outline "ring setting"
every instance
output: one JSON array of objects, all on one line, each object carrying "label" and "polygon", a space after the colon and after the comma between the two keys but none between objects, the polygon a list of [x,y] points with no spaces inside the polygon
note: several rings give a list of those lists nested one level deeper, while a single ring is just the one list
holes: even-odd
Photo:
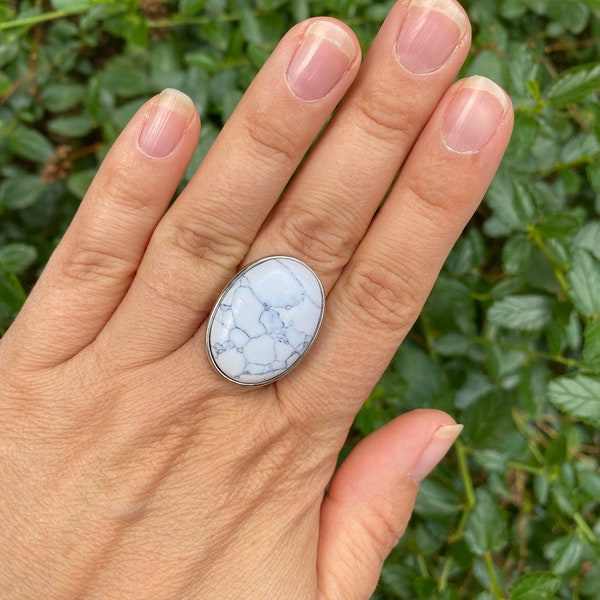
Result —
[{"label": "ring setting", "polygon": [[323,287],[317,275],[303,262],[295,258],[284,256],[270,256],[257,261],[245,267],[227,285],[217,301],[209,317],[206,339],[207,352],[211,363],[218,373],[230,381],[244,386],[262,386],[276,381],[291,371],[304,357],[315,340],[323,318],[325,299]]}]

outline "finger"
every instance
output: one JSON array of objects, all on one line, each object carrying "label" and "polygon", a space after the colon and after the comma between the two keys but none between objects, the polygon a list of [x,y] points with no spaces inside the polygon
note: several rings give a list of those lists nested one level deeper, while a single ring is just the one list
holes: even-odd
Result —
[{"label": "finger", "polygon": [[[289,397],[303,399],[297,410],[311,411],[322,426],[331,427],[332,422],[343,429],[348,427],[358,407],[375,383],[417,317],[449,251],[481,200],[498,166],[509,139],[512,126],[512,112],[509,99],[501,89],[487,79],[476,77],[461,81],[449,91],[416,144],[388,198],[327,300],[328,306],[319,339],[300,369],[281,381],[281,388],[293,392]],[[335,398],[321,392],[325,389],[335,390]],[[306,397],[314,399],[312,405],[306,404]]]},{"label": "finger", "polygon": [[309,155],[246,258],[250,262],[270,254],[290,255],[304,260],[319,274],[326,290],[330,289],[363,236],[376,210],[413,145],[441,98],[453,81],[467,55],[470,39],[468,19],[463,9],[453,0],[423,0],[417,3],[400,2],[394,6],[371,47],[357,78],[325,132]]},{"label": "finger", "polygon": [[187,96],[173,90],[166,90],[143,106],[121,134],[108,154],[90,187],[71,225],[50,260],[10,334],[20,336],[22,344],[28,348],[26,356],[37,362],[57,364],[77,353],[96,337],[123,297],[135,273],[154,227],[161,217],[177,186],[193,153],[199,134],[199,119],[193,103]]},{"label": "finger", "polygon": [[320,19],[302,23],[287,34],[254,81],[211,149],[192,181],[158,227],[129,293],[111,325],[113,333],[131,338],[136,346],[136,361],[165,355],[190,338],[206,315],[219,292],[234,273],[264,220],[315,137],[356,74],[360,59],[360,51],[355,37],[346,26],[331,19]]},{"label": "finger", "polygon": [[418,489],[418,483],[433,469],[446,453],[462,429],[462,425],[456,425],[447,414],[431,410],[417,410],[397,418],[363,440],[355,447],[334,476],[321,510],[318,556],[318,583],[320,600],[362,600],[370,597],[377,583],[384,560],[404,532],[412,512]]}]

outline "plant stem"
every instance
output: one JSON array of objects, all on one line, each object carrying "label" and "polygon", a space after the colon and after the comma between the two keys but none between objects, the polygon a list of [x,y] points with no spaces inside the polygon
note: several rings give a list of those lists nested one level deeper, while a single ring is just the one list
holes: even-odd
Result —
[{"label": "plant stem", "polygon": [[556,355],[546,352],[528,349],[517,344],[508,344],[495,340],[490,340],[484,337],[474,337],[470,338],[470,342],[482,346],[493,346],[502,348],[508,350],[514,350],[522,352],[534,361],[545,360],[557,363],[573,369],[578,368],[579,362],[575,359],[568,358],[560,355]]},{"label": "plant stem", "polygon": [[570,287],[566,279],[562,267],[556,263],[545,244],[541,236],[535,227],[529,227],[528,230],[529,235],[535,244],[548,262],[559,285],[563,292],[568,296],[569,288]]},{"label": "plant stem", "polygon": [[421,575],[425,578],[429,578],[429,574],[427,568],[427,564],[423,555],[418,553],[417,558],[417,564],[418,564]]},{"label": "plant stem", "polygon": [[449,574],[452,564],[453,560],[450,556],[446,558],[443,566],[440,578],[438,585],[438,591],[442,593],[447,586]]},{"label": "plant stem", "polygon": [[595,544],[598,542],[598,538],[579,512],[574,512],[573,518],[582,534],[587,538],[590,543]]},{"label": "plant stem", "polygon": [[11,21],[0,23],[0,31],[5,30],[23,27],[31,27],[38,24],[86,12],[89,9],[77,9],[68,11],[64,10],[60,10],[45,12],[40,14],[22,18]]},{"label": "plant stem", "polygon": [[[234,22],[241,20],[241,15],[238,13],[232,13],[228,14],[223,14],[216,17],[199,16],[195,17],[185,17],[176,15],[172,18],[158,19],[154,20],[150,19],[146,22],[149,29],[154,29],[158,28],[162,29],[172,27],[191,25],[203,25]],[[256,16],[257,11],[253,12]]]},{"label": "plant stem", "polygon": [[512,469],[529,473],[535,475],[543,475],[544,473],[543,469],[514,461],[508,461],[507,466]]},{"label": "plant stem", "polygon": [[493,596],[498,600],[504,600],[505,598],[500,587],[496,574],[495,568],[492,557],[491,552],[486,551],[483,556],[486,567],[490,580],[490,590]]},{"label": "plant stem", "polygon": [[464,444],[459,439],[455,443],[455,448],[457,456],[461,478],[465,487],[466,500],[467,502],[466,508],[469,512],[475,505],[476,501],[472,479],[468,467],[465,448]]}]

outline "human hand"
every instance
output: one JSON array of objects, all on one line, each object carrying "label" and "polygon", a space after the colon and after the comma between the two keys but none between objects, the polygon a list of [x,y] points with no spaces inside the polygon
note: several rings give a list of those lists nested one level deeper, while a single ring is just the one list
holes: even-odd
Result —
[{"label": "human hand", "polygon": [[[347,27],[332,19],[314,19],[292,28],[260,72],[193,178],[171,208],[166,209],[197,143],[201,124],[190,100],[170,90],[149,101],[130,122],[105,160],[77,214],[22,311],[0,344],[0,583],[3,598],[199,598],[364,599],[375,587],[383,560],[406,526],[420,481],[446,452],[459,430],[445,413],[423,409],[399,417],[360,443],[332,478],[337,456],[356,413],[418,315],[449,250],[480,201],[500,161],[513,125],[508,97],[487,79],[471,78],[451,85],[469,49],[469,31],[465,14],[453,0],[398,2],[385,22],[361,68],[358,42]],[[221,290],[242,265],[275,253],[297,257],[317,271],[327,295],[326,317],[315,345],[299,367],[278,382],[262,388],[242,388],[221,378],[210,365],[205,349],[206,319]],[[342,104],[288,186],[289,181],[336,104]]]}]

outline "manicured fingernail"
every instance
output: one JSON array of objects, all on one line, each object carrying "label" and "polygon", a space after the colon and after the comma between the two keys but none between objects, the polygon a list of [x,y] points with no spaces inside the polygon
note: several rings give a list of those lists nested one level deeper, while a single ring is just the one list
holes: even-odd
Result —
[{"label": "manicured fingernail", "polygon": [[410,4],[395,46],[396,57],[402,66],[411,73],[419,75],[424,75],[433,73],[441,68],[452,54],[467,30],[468,24],[465,14],[458,6],[449,0],[413,0]]},{"label": "manicured fingernail", "polygon": [[481,150],[492,137],[503,121],[511,103],[501,88],[491,81],[483,77],[472,77],[465,80],[460,90],[452,100],[448,109],[442,129],[442,137],[446,145],[450,150],[460,153],[473,153]]},{"label": "manicured fingernail", "polygon": [[413,479],[417,484],[425,478],[435,467],[445,455],[463,429],[463,425],[457,424],[442,427],[437,430],[419,458],[413,469],[412,475]]},{"label": "manicured fingernail", "polygon": [[139,137],[138,144],[140,149],[147,155],[154,158],[161,158],[170,154],[178,144],[191,117],[195,110],[194,104],[188,96],[174,89],[165,89],[156,97],[148,118]]},{"label": "manicured fingernail", "polygon": [[317,21],[310,25],[307,29],[300,45],[291,61],[287,70],[286,77],[290,89],[300,100],[315,101],[325,97],[342,77],[356,56],[356,46],[347,32],[341,27],[330,21]]}]

